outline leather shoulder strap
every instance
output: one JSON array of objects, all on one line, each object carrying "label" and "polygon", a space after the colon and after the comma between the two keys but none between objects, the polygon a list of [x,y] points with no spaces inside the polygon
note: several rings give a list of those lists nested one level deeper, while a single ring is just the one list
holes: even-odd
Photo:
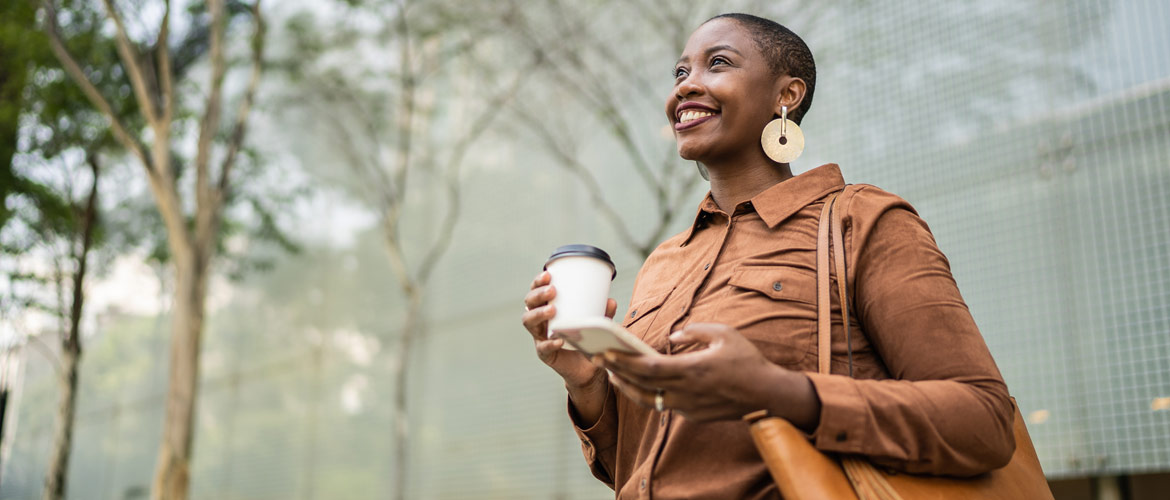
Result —
[{"label": "leather shoulder strap", "polygon": [[845,254],[846,252],[843,242],[843,234],[844,230],[841,220],[840,210],[835,205],[831,210],[831,226],[830,231],[832,238],[831,250],[834,260],[836,281],[838,286],[838,296],[843,327],[847,339],[848,367],[848,376],[853,377],[853,368],[849,305],[849,289]]},{"label": "leather shoulder strap", "polygon": [[817,291],[818,373],[825,374],[830,373],[831,347],[830,337],[831,333],[831,306],[829,264],[829,237],[832,208],[839,193],[833,193],[826,201],[819,217],[816,253]]},{"label": "leather shoulder strap", "polygon": [[[835,267],[838,290],[838,297],[844,330],[848,335],[850,331],[849,320],[846,272],[841,220],[841,216],[835,205],[840,193],[833,193],[826,201],[819,218],[816,261],[817,277],[818,373],[830,374],[831,348],[831,299],[830,252]],[[852,357],[850,348],[850,376],[852,376]]]}]

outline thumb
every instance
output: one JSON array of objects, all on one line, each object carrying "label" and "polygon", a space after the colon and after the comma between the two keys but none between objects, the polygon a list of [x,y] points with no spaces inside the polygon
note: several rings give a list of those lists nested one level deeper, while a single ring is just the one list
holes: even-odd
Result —
[{"label": "thumb", "polygon": [[721,344],[728,334],[728,326],[714,323],[699,323],[695,324],[687,325],[683,330],[674,332],[670,336],[670,341],[678,343],[702,343],[710,345],[716,345]]}]

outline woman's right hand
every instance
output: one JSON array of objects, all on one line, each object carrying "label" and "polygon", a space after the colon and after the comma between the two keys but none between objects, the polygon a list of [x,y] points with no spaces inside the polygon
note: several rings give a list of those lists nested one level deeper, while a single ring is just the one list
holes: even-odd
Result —
[{"label": "woman's right hand", "polygon": [[[565,381],[567,387],[572,393],[575,389],[587,392],[604,387],[608,382],[603,370],[592,363],[588,357],[578,351],[563,349],[564,339],[548,339],[548,323],[556,314],[555,307],[550,302],[557,292],[551,284],[551,276],[546,270],[536,276],[524,300],[527,310],[522,316],[522,323],[534,339],[535,349],[540,360],[557,372]],[[612,318],[616,311],[616,301],[612,298],[607,301],[606,316]]]}]

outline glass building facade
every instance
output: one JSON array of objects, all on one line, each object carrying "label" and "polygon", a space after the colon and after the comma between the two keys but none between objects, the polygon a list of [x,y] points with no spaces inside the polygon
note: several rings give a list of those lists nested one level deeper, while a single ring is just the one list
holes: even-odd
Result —
[{"label": "glass building facade", "polygon": [[[847,182],[874,184],[910,200],[931,228],[1023,414],[1049,479],[1170,472],[1170,29],[1170,3],[1159,0],[900,2],[697,2],[666,8],[651,2],[584,2],[570,13],[599,46],[586,52],[584,71],[601,72],[642,156],[670,158],[674,143],[663,135],[662,102],[671,88],[670,69],[689,30],[721,10],[745,10],[778,20],[804,36],[819,62],[815,101],[804,123],[807,150],[792,166],[799,173],[829,161],[840,164]],[[426,297],[427,334],[411,357],[409,498],[608,498],[613,493],[590,476],[568,422],[560,380],[537,360],[519,321],[523,293],[551,250],[564,243],[592,243],[611,250],[619,270],[613,293],[623,313],[641,259],[574,174],[504,109],[497,134],[474,149],[464,181],[463,215],[451,250],[441,261]],[[305,211],[306,250],[240,282],[219,282],[206,334],[192,485],[193,498],[384,498],[393,481],[392,361],[403,310],[375,224],[360,204],[326,195]],[[73,498],[146,498],[161,429],[168,340],[166,319],[105,311],[86,344],[69,487]],[[660,223],[651,192],[631,171],[631,153],[584,104],[537,75],[519,104],[561,115],[554,134],[573,138],[573,152],[591,171],[629,232],[642,239]],[[20,385],[10,398],[0,499],[38,498],[52,436],[56,389],[50,366],[33,351],[25,351]],[[685,227],[706,188],[687,184],[695,166],[676,158],[662,164],[679,172],[667,235]],[[443,213],[427,208],[428,190],[419,192],[405,233],[422,239]],[[304,159],[314,154],[270,124],[256,133]],[[345,239],[323,236],[338,217],[358,221]],[[450,99],[474,98],[474,86],[450,84]]]}]

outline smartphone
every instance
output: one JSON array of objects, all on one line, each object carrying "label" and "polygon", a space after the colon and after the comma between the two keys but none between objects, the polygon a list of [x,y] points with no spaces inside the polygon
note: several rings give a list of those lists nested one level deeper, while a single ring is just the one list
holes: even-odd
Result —
[{"label": "smartphone", "polygon": [[596,355],[601,354],[608,350],[651,356],[662,356],[659,352],[618,324],[606,317],[584,319],[567,324],[563,324],[549,335],[550,339],[563,338],[567,344],[589,355]]}]

